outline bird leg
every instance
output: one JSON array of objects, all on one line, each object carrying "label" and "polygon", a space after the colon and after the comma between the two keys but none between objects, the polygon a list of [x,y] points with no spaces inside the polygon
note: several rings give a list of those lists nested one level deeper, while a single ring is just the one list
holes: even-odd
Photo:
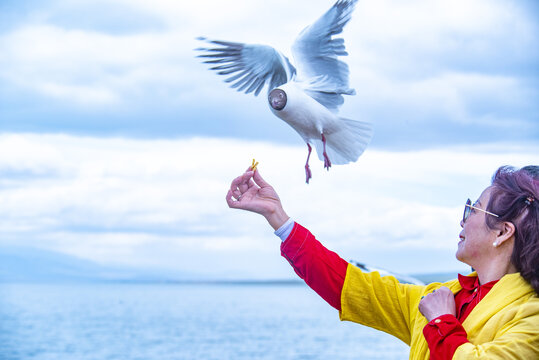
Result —
[{"label": "bird leg", "polygon": [[312,176],[310,168],[308,162],[309,164],[309,160],[311,153],[312,149],[311,145],[307,143],[308,149],[308,153],[307,160],[305,166],[306,177],[306,181],[307,185],[309,183],[309,179],[313,177]]},{"label": "bird leg", "polygon": [[323,150],[324,164],[324,168],[326,168],[329,172],[329,168],[331,167],[331,162],[327,154],[326,149],[326,140],[324,135],[323,133],[321,134],[323,145]]}]

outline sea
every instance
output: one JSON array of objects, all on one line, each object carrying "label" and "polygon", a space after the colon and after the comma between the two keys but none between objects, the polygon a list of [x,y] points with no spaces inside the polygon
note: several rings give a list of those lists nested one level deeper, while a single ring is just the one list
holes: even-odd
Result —
[{"label": "sea", "polygon": [[341,322],[336,311],[304,284],[296,283],[156,283],[10,284],[0,284],[0,360],[151,360],[200,359],[382,359],[387,360],[408,358],[409,349],[407,345],[385,333],[350,322]]}]

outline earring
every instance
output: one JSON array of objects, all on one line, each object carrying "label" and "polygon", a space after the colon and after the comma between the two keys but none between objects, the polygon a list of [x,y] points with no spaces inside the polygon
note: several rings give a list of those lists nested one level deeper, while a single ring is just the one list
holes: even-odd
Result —
[{"label": "earring", "polygon": [[496,248],[499,246],[498,242],[495,241],[495,243],[494,241],[492,245]]}]

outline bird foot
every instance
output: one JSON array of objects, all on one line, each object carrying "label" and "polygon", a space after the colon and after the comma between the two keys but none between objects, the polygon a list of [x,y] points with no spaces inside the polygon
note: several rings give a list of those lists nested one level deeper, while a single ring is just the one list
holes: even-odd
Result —
[{"label": "bird foot", "polygon": [[322,132],[321,137],[323,145],[323,150],[324,164],[324,168],[326,168],[329,172],[329,168],[331,167],[331,162],[327,154],[326,149],[326,139],[324,134]]},{"label": "bird foot", "polygon": [[331,166],[332,165],[330,160],[326,152],[323,153],[324,161],[324,168],[326,168],[329,172],[329,169]]},{"label": "bird foot", "polygon": [[306,179],[306,183],[309,184],[309,180],[312,178],[312,174],[310,168],[308,164],[306,164],[305,167]]},{"label": "bird foot", "polygon": [[308,185],[310,178],[312,178],[312,174],[309,165],[309,159],[311,154],[312,148],[310,144],[308,143],[307,142],[308,150],[308,154],[305,166],[306,178],[306,182]]}]

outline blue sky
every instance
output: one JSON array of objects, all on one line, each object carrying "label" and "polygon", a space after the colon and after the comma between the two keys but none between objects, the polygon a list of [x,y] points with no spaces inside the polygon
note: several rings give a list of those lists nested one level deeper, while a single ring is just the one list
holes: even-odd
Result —
[{"label": "blue sky", "polygon": [[499,165],[539,164],[539,8],[535,1],[433,1],[361,0],[343,34],[349,54],[350,84],[358,94],[348,97],[340,112],[345,117],[372,121],[376,130],[372,143],[356,163],[323,171],[321,162],[311,161],[314,179],[305,186],[302,172],[307,149],[298,135],[269,111],[264,96],[255,97],[235,92],[195,57],[196,36],[272,45],[287,55],[296,35],[331,6],[333,1],[210,1],[201,3],[170,1],[59,1],[3,1],[0,5],[0,198],[0,242],[55,250],[108,264],[160,267],[215,276],[256,277],[289,277],[293,275],[279,255],[277,241],[262,218],[228,209],[223,199],[230,180],[247,167],[253,156],[259,160],[261,173],[277,188],[289,213],[345,258],[354,259],[403,272],[449,271],[465,268],[454,259],[462,205],[467,197],[477,198]]}]

